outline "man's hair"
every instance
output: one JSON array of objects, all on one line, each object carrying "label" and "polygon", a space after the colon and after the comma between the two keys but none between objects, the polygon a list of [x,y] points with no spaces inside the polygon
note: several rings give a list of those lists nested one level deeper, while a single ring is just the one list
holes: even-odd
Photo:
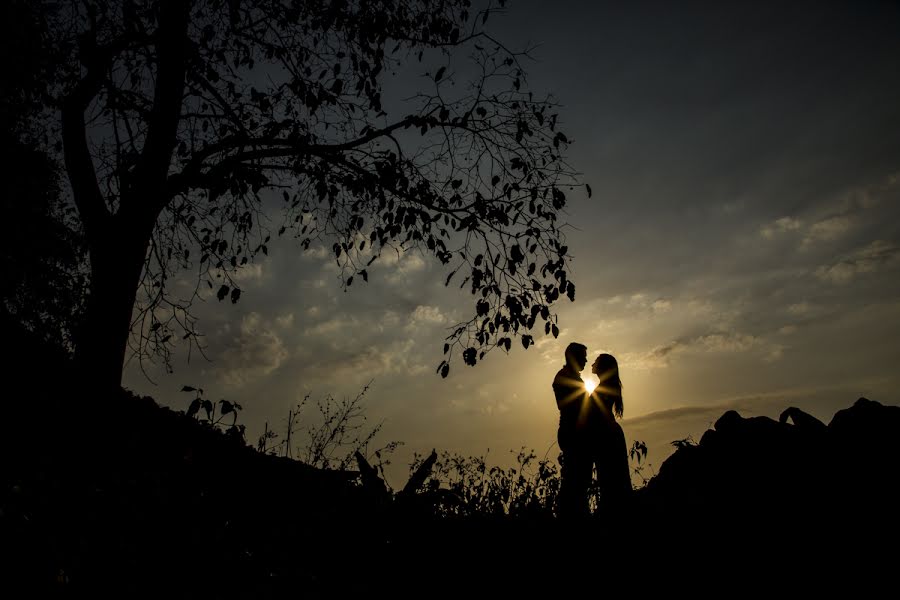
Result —
[{"label": "man's hair", "polygon": [[573,363],[575,358],[581,356],[586,357],[587,353],[587,347],[581,343],[573,342],[567,346],[565,353],[565,357],[568,363]]}]

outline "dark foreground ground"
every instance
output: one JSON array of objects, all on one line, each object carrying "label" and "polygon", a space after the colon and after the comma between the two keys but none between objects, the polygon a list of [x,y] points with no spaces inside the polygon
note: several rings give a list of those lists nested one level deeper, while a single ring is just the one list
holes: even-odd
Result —
[{"label": "dark foreground ground", "polygon": [[[0,557],[3,597],[323,598],[373,596],[460,597],[529,597],[572,592],[601,595],[607,591],[734,594],[753,588],[803,593],[847,586],[857,597],[895,588],[898,562],[898,441],[900,409],[861,399],[826,425],[806,420],[802,413],[787,414],[784,423],[726,413],[698,444],[680,449],[620,515],[562,524],[547,511],[516,518],[486,515],[441,518],[420,495],[399,500],[372,493],[354,474],[319,471],[287,459],[259,454],[242,441],[125,391],[107,399],[73,387],[66,363],[24,352],[7,365],[0,470]],[[36,374],[32,364],[57,365]]]}]

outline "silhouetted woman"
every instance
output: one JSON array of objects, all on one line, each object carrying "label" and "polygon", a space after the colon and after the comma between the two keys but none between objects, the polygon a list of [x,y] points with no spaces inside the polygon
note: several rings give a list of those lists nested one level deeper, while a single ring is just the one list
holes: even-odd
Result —
[{"label": "silhouetted woman", "polygon": [[610,354],[600,354],[590,368],[600,381],[592,393],[589,415],[591,435],[598,480],[598,486],[601,496],[600,503],[608,507],[619,506],[627,499],[632,490],[626,443],[624,433],[617,420],[622,418],[624,410],[622,391],[622,384],[616,359]]}]

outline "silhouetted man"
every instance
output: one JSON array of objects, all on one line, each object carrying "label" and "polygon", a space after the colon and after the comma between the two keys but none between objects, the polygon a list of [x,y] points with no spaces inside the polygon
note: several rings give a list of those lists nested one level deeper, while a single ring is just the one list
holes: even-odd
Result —
[{"label": "silhouetted man", "polygon": [[566,363],[555,376],[552,386],[560,413],[560,419],[558,433],[558,443],[561,450],[561,480],[558,501],[558,513],[561,518],[577,518],[589,515],[587,492],[591,482],[593,467],[593,454],[588,432],[585,426],[588,394],[580,375],[587,362],[587,348],[582,344],[573,342],[568,345],[565,352]]}]

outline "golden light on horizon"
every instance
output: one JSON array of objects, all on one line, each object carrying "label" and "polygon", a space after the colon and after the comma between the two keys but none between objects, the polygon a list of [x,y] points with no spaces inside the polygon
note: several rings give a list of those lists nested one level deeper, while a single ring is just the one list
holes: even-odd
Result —
[{"label": "golden light on horizon", "polygon": [[585,388],[588,394],[592,393],[597,386],[598,382],[591,378],[583,379]]}]

